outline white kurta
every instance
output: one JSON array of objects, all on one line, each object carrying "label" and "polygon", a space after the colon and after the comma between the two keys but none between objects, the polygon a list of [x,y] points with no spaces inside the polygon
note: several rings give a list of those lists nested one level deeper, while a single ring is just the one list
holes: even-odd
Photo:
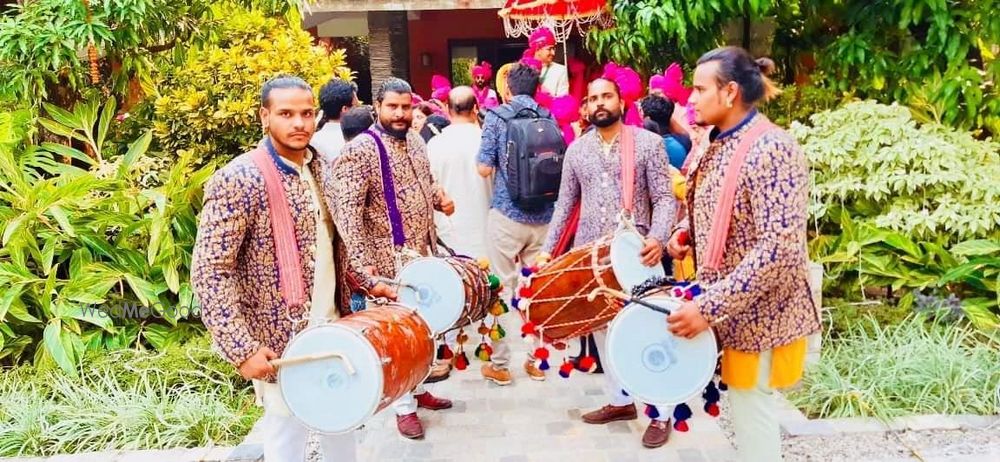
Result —
[{"label": "white kurta", "polygon": [[554,97],[559,97],[569,93],[569,86],[568,73],[567,68],[563,65],[554,62],[542,70],[541,75],[541,85],[545,91]]},{"label": "white kurta", "polygon": [[345,141],[340,122],[328,121],[322,128],[314,133],[310,143],[320,153],[330,159],[336,158],[345,144]]},{"label": "white kurta", "polygon": [[427,150],[431,171],[435,179],[455,202],[455,213],[449,217],[440,212],[435,212],[435,224],[438,235],[447,245],[460,254],[476,258],[486,257],[486,223],[492,197],[492,179],[481,177],[478,173],[476,161],[480,146],[482,130],[476,125],[469,123],[455,123],[442,130],[441,134],[431,139],[427,146]]}]

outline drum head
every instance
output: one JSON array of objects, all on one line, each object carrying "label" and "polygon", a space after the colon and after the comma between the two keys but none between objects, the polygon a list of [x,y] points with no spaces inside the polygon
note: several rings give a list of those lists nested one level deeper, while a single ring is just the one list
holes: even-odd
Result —
[{"label": "drum head", "polygon": [[294,336],[283,353],[283,358],[292,358],[338,351],[348,358],[355,371],[354,375],[350,374],[342,361],[337,358],[324,359],[283,366],[278,369],[278,385],[286,405],[295,417],[312,430],[323,433],[341,433],[353,430],[365,423],[375,412],[382,398],[383,388],[383,373],[381,359],[365,338],[353,330],[333,324],[311,327]]},{"label": "drum head", "polygon": [[424,257],[413,260],[404,266],[397,276],[397,281],[415,287],[417,291],[407,287],[399,287],[399,303],[415,308],[427,323],[433,333],[437,334],[447,331],[457,322],[464,309],[466,301],[465,285],[460,274],[444,259]]},{"label": "drum head", "polygon": [[662,278],[666,276],[663,266],[659,263],[651,267],[646,266],[641,262],[640,252],[644,245],[642,237],[634,231],[620,231],[614,236],[610,248],[610,254],[612,270],[622,288],[626,292],[631,292],[632,288],[646,281],[652,277]]},{"label": "drum head", "polygon": [[[619,382],[627,393],[639,401],[656,405],[672,405],[682,403],[701,393],[714,375],[717,362],[717,349],[715,337],[710,329],[689,340],[675,336],[668,331],[666,315],[636,304],[628,304],[615,318],[609,326],[606,349],[606,367]],[[669,297],[655,296],[643,300],[670,309],[676,309],[680,302]]]}]

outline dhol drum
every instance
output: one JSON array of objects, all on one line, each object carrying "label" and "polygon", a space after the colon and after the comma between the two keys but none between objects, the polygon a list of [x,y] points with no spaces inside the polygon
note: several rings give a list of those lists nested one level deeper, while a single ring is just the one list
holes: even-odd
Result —
[{"label": "dhol drum", "polygon": [[601,296],[591,302],[586,298],[594,288],[605,287],[620,290],[620,286],[611,269],[610,257],[611,237],[605,237],[588,244],[576,247],[545,265],[532,274],[519,293],[521,299],[517,302],[523,318],[531,322],[547,343],[555,343],[587,334],[605,327],[619,310],[616,300],[607,296]]},{"label": "dhol drum", "polygon": [[[635,303],[630,303],[621,310],[609,326],[606,345],[602,353],[606,372],[616,378],[628,394],[639,401],[655,405],[673,405],[682,403],[700,394],[714,376],[718,358],[718,350],[715,337],[710,328],[692,339],[677,337],[668,331],[666,315]],[[678,309],[683,300],[665,295],[652,295],[641,300],[669,310]]]},{"label": "dhol drum", "polygon": [[666,276],[663,266],[658,262],[653,266],[647,266],[641,261],[640,253],[645,244],[643,238],[638,232],[630,230],[622,230],[617,232],[611,242],[610,251],[611,266],[616,279],[625,292],[631,292],[634,287],[654,278],[662,278]]},{"label": "dhol drum", "polygon": [[402,304],[414,307],[425,320],[436,335],[457,328],[464,327],[485,318],[490,308],[496,301],[496,296],[490,288],[487,272],[473,259],[461,256],[450,257],[422,257],[409,261],[397,274],[396,282],[400,285],[399,300]]},{"label": "dhol drum", "polygon": [[378,412],[424,381],[429,374],[434,352],[433,334],[425,321],[411,308],[396,304],[389,304],[373,307],[330,323],[307,328],[292,338],[280,359],[272,362],[278,369],[278,385],[284,400],[291,413],[310,429],[323,433],[344,433],[357,428]]}]

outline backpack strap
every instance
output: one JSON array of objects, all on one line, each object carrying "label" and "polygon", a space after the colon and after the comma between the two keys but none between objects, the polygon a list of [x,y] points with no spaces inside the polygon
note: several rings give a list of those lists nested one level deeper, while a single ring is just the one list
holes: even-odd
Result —
[{"label": "backpack strap", "polygon": [[736,192],[739,181],[739,176],[749,151],[759,139],[777,127],[764,117],[744,133],[733,155],[725,169],[722,186],[712,221],[706,252],[706,268],[716,271],[720,269],[723,262],[723,255],[731,222]]},{"label": "backpack strap", "polygon": [[265,143],[267,150],[257,147],[250,155],[252,160],[264,178],[266,195],[274,239],[279,277],[279,285],[286,307],[304,306],[305,302],[305,286],[303,278],[300,254],[296,237],[294,224],[287,198],[281,179],[273,158],[276,154],[270,140],[266,138]]}]

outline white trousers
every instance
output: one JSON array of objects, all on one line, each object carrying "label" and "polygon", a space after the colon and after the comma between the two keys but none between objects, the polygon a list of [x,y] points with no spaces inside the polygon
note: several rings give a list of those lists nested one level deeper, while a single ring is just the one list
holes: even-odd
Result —
[{"label": "white trousers", "polygon": [[[257,389],[265,411],[260,423],[264,437],[263,449],[266,462],[306,462],[306,451],[310,430],[289,413],[283,402],[275,384],[266,384],[257,381],[254,386]],[[354,431],[345,434],[331,435],[318,435],[323,462],[355,462],[357,458],[356,441]]]},{"label": "white trousers", "polygon": [[[611,405],[618,407],[635,404],[635,400],[630,396],[625,393],[619,380],[612,375],[607,365],[608,359],[601,353],[606,351],[606,346],[607,330],[604,329],[594,332],[594,337],[598,350],[598,354],[601,356],[605,378],[604,385],[605,392],[609,399]],[[661,421],[668,421],[673,417],[674,406],[657,406],[657,410],[659,414],[654,420]]]},{"label": "white trousers", "polygon": [[758,373],[756,386],[749,390],[728,389],[729,402],[739,459],[743,462],[778,462],[782,460],[780,431],[776,415],[776,404],[774,392],[769,385],[772,352],[768,350],[760,354]]},{"label": "white trousers", "polygon": [[416,387],[413,392],[405,394],[391,405],[397,416],[402,416],[414,413],[416,412],[418,407],[415,395],[425,394],[426,390],[422,384]]}]

